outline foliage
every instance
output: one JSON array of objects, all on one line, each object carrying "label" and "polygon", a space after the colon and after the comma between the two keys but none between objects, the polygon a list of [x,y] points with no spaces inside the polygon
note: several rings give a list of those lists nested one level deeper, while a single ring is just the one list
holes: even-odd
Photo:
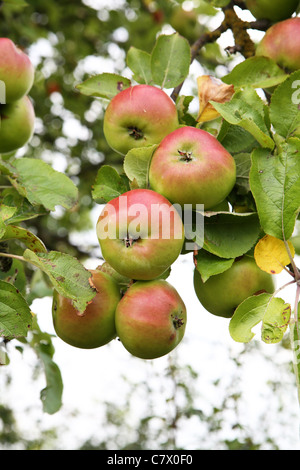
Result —
[{"label": "foliage", "polygon": [[[296,351],[300,335],[298,319],[299,285],[300,274],[289,244],[296,237],[300,203],[299,130],[300,126],[299,95],[300,71],[289,73],[270,59],[255,56],[255,46],[247,30],[266,31],[269,21],[244,21],[238,17],[236,6],[246,8],[242,1],[197,2],[195,9],[203,26],[202,34],[193,42],[170,27],[172,11],[183,2],[126,0],[115,8],[108,2],[67,1],[53,2],[16,0],[1,2],[1,37],[8,37],[27,50],[32,57],[36,68],[35,82],[30,94],[36,112],[36,129],[32,140],[16,154],[5,154],[0,157],[0,235],[1,239],[0,308],[0,329],[3,341],[0,351],[0,361],[9,363],[4,347],[7,341],[31,348],[36,352],[44,368],[47,384],[41,395],[45,412],[52,414],[60,410],[63,384],[59,369],[53,361],[54,351],[50,336],[40,330],[37,318],[30,309],[33,299],[51,294],[53,287],[72,300],[81,313],[95,295],[85,263],[89,258],[99,258],[99,246],[75,242],[72,235],[92,227],[91,210],[132,188],[149,186],[148,174],[153,148],[135,149],[123,158],[108,147],[102,132],[104,111],[110,99],[123,88],[138,83],[147,83],[167,90],[176,104],[181,125],[192,125],[210,131],[234,157],[237,165],[237,182],[228,199],[232,211],[204,213],[204,244],[195,257],[196,268],[205,279],[229,268],[234,258],[247,254],[262,262],[254,247],[267,235],[284,244],[287,257],[282,268],[291,274],[291,281],[295,286],[294,305],[287,305],[278,295],[283,285],[273,295],[263,294],[249,298],[237,309],[228,327],[233,340],[247,342],[253,338],[252,328],[262,321],[262,342],[276,343],[282,340],[284,333],[289,327],[294,354],[295,370],[298,383],[300,374]],[[208,122],[202,122],[192,108],[193,99],[199,97],[196,79],[191,73],[195,63],[201,75],[211,75],[234,87],[234,96],[221,102],[210,98],[209,102],[218,116]],[[233,33],[234,45],[222,51],[218,40],[224,32],[229,30]],[[219,27],[212,31],[209,25],[210,18],[219,20]],[[192,81],[190,92],[185,96],[184,85]],[[267,263],[267,271],[272,272],[274,259]],[[202,234],[195,233],[194,242],[200,241]],[[10,305],[17,306],[17,312],[10,309]],[[227,446],[240,446],[234,441]],[[295,242],[295,254],[300,253]]]}]

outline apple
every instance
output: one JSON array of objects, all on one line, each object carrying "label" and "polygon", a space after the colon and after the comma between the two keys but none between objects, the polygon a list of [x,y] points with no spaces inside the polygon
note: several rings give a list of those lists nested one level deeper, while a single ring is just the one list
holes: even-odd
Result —
[{"label": "apple", "polygon": [[276,23],[269,28],[258,45],[256,51],[256,56],[264,56],[274,60],[278,65],[290,71],[294,71],[300,69],[300,17],[294,17],[289,19]]},{"label": "apple", "polygon": [[35,117],[34,108],[28,96],[25,96],[17,101],[4,105],[0,105],[0,153],[8,153],[16,150],[24,146],[30,139],[34,131]]},{"label": "apple", "polygon": [[217,316],[228,318],[232,317],[233,314],[238,305],[247,298],[257,293],[266,292],[272,294],[275,289],[272,275],[261,270],[257,265],[254,258],[246,255],[236,259],[231,267],[223,273],[212,276],[205,282],[203,282],[200,273],[196,268],[194,271],[194,286],[195,292],[202,306],[209,312]]},{"label": "apple", "polygon": [[28,94],[33,84],[34,78],[34,67],[28,56],[20,49],[8,38],[0,38],[0,81],[3,81],[5,85],[6,99],[5,103],[10,103],[18,100],[27,94]]},{"label": "apple", "polygon": [[155,151],[150,164],[149,175],[150,188],[163,195],[174,204],[184,205],[189,204],[195,208],[197,204],[203,204],[205,210],[211,209],[225,199],[234,187],[236,179],[236,165],[233,158],[214,136],[206,131],[190,126],[184,126],[177,129],[164,138]]},{"label": "apple", "polygon": [[149,189],[133,189],[115,198],[105,205],[97,221],[96,230],[102,254],[105,261],[121,275],[134,280],[152,280],[162,275],[178,257],[182,249],[184,238],[184,226],[180,215],[168,200],[161,195]]},{"label": "apple", "polygon": [[157,144],[169,133],[179,126],[177,111],[175,104],[169,96],[162,90],[154,86],[148,85],[135,85],[120,92],[112,98],[106,109],[104,117],[103,129],[106,140],[110,147],[117,152],[124,155],[132,148],[148,146]]},{"label": "apple", "polygon": [[166,281],[161,279],[150,281],[139,281],[134,283],[126,292],[117,306],[115,318],[117,335],[121,342],[128,352],[137,357],[144,359],[153,359],[164,356],[173,350],[180,343],[184,336],[187,318],[186,308],[184,303],[176,289]]},{"label": "apple", "polygon": [[246,6],[256,19],[267,19],[273,22],[277,22],[289,18],[295,12],[299,4],[299,0],[284,0],[286,1],[278,0],[246,0]]},{"label": "apple", "polygon": [[93,284],[97,290],[97,293],[85,310],[83,314],[79,314],[72,304],[72,300],[63,296],[54,290],[52,309],[53,321],[54,328],[58,337],[68,344],[78,348],[87,349],[97,348],[106,344],[116,337],[115,322],[115,311],[121,296],[119,289],[112,277],[105,273],[98,270],[90,270]]}]

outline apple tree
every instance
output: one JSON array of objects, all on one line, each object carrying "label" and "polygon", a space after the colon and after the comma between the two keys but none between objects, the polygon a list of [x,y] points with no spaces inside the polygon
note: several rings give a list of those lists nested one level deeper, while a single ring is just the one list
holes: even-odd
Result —
[{"label": "apple tree", "polygon": [[[81,1],[53,3],[16,1],[1,2],[0,60],[0,153],[0,329],[1,335],[0,364],[9,365],[8,345],[16,343],[35,350],[45,369],[47,386],[41,393],[45,412],[55,414],[61,407],[63,380],[53,358],[54,350],[50,336],[40,330],[38,316],[30,309],[35,298],[53,296],[52,314],[58,337],[74,346],[86,348],[102,347],[117,337],[132,354],[147,360],[167,354],[180,345],[189,315],[179,294],[168,281],[169,272],[177,257],[193,252],[191,265],[199,304],[212,314],[226,317],[232,341],[247,343],[253,339],[253,327],[261,324],[261,341],[270,344],[279,343],[289,334],[297,383],[300,379],[299,350],[300,333],[299,318],[300,273],[296,257],[299,252],[298,222],[300,203],[300,69],[300,21],[297,15],[297,2],[256,1],[204,0],[187,10],[185,2],[143,1],[140,9],[134,0],[124,2],[124,9],[98,9]],[[99,246],[93,248],[72,242],[69,231],[83,229],[91,211],[99,206],[99,219],[96,228]],[[284,271],[290,275],[289,286],[294,286],[294,298],[289,304],[279,295],[286,285],[277,285],[278,275]],[[100,247],[102,256],[92,272],[84,266]],[[68,41],[68,33],[73,36],[77,27],[81,32],[83,41]],[[88,69],[86,60],[92,55],[103,59]],[[224,44],[223,34],[232,32],[233,44]],[[112,62],[117,48],[124,60]],[[66,125],[67,120],[75,127],[75,136]],[[22,15],[26,16],[30,28],[23,27]],[[63,155],[63,169],[54,156]],[[193,72],[195,63],[201,71],[196,78]],[[33,82],[31,56],[36,62]],[[254,32],[261,33],[261,39],[253,40]],[[65,18],[70,19],[61,33]],[[49,50],[43,50],[46,37]],[[166,220],[170,231],[164,232]]]}]

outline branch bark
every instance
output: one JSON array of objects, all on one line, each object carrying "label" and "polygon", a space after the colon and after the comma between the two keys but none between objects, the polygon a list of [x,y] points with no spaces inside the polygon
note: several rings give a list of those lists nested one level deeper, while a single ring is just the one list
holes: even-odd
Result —
[{"label": "branch bark", "polygon": [[[199,37],[191,47],[191,64],[197,56],[199,52],[205,45],[209,43],[214,42],[228,29],[228,26],[224,20],[219,27],[213,31],[205,33]],[[183,81],[181,84],[175,87],[170,97],[176,102],[177,99],[184,83]]]}]

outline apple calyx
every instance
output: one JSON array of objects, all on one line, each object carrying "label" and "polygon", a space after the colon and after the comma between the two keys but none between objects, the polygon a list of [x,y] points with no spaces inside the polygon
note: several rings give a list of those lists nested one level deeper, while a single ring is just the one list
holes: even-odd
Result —
[{"label": "apple calyx", "polygon": [[178,153],[180,156],[181,157],[180,160],[188,162],[192,161],[193,159],[192,151],[178,150]]},{"label": "apple calyx", "polygon": [[143,132],[138,128],[136,127],[128,127],[129,136],[131,136],[135,140],[139,140],[143,138],[144,136]]},{"label": "apple calyx", "polygon": [[182,319],[177,316],[176,315],[173,319],[173,324],[176,330],[177,329],[178,329],[184,325],[184,323],[183,319]]},{"label": "apple calyx", "polygon": [[124,243],[126,248],[132,247],[134,244],[136,242],[141,239],[141,237],[137,237],[135,238],[131,236],[128,233],[126,238],[124,238]]}]

